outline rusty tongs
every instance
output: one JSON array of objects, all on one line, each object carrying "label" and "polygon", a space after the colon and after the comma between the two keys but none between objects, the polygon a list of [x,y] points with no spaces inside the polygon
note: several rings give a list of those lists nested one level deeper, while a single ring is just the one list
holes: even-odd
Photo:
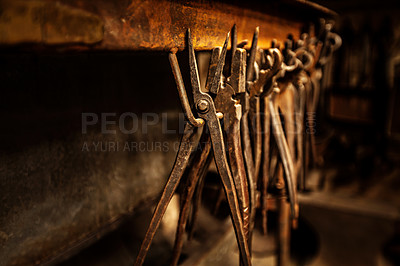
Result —
[{"label": "rusty tongs", "polygon": [[[204,92],[210,92],[216,95],[214,99],[214,103],[216,111],[224,114],[223,121],[223,131],[226,138],[226,145],[228,156],[228,160],[235,185],[242,217],[244,231],[247,238],[249,231],[249,204],[248,187],[246,177],[246,172],[243,158],[240,137],[241,104],[235,98],[237,93],[245,92],[245,80],[246,50],[232,46],[232,58],[231,63],[230,76],[220,83],[220,86],[213,86],[215,77],[217,82],[221,78],[220,74],[216,75],[216,70],[221,57],[222,47],[213,48],[208,71],[208,75]],[[181,198],[181,208],[173,252],[172,265],[176,265],[179,259],[183,245],[183,239],[189,214],[189,208],[194,195],[196,184],[198,191],[201,191],[204,183],[204,176],[208,168],[212,158],[210,155],[211,143],[209,134],[206,132],[201,136],[200,147],[201,152],[197,153],[190,171],[188,174],[187,183]],[[200,193],[198,192],[193,202],[192,218],[190,220],[189,239],[193,230],[193,225],[196,219]],[[233,29],[232,42],[236,35],[235,26]]]},{"label": "rusty tongs", "polygon": [[205,124],[209,131],[215,162],[223,184],[230,209],[233,224],[243,265],[251,265],[251,261],[249,248],[243,226],[240,208],[233,178],[228,164],[221,125],[219,120],[223,117],[223,113],[218,113],[214,104],[214,100],[212,96],[217,93],[221,82],[223,69],[229,36],[229,32],[223,48],[218,60],[210,87],[210,94],[201,91],[195,54],[190,34],[190,30],[188,30],[188,37],[189,59],[191,83],[195,109],[199,118],[193,116],[183,83],[176,56],[173,52],[169,55],[174,74],[178,87],[180,99],[189,122],[185,127],[185,131],[182,138],[175,164],[154,213],[136,260],[135,265],[142,265],[153,238],[164,214],[168,204],[171,199],[188,164],[191,152],[195,144],[193,141],[196,127],[201,127]]}]

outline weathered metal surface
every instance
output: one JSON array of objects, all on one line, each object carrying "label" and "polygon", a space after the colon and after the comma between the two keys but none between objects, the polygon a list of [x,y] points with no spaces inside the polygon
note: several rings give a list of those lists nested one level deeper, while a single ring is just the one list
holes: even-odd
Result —
[{"label": "weathered metal surface", "polygon": [[76,43],[93,44],[99,42],[103,39],[103,20],[98,16],[83,10],[65,5],[56,2],[40,1],[19,1],[0,1],[0,7],[1,11],[0,18],[0,44],[12,45],[22,43],[62,44],[78,44]]},{"label": "weathered metal surface", "polygon": [[[255,27],[259,26],[260,31],[259,42],[259,47],[264,48],[270,47],[271,40],[276,39],[282,43],[290,32],[295,36],[299,36],[301,29],[305,28],[319,16],[333,16],[329,11],[311,6],[307,2],[297,1],[285,1],[281,3],[248,3],[245,7],[241,2],[230,3],[218,2],[150,0],[114,1],[101,0],[95,1],[83,0],[39,1],[21,0],[16,2],[9,0],[5,0],[0,3],[3,10],[0,26],[2,32],[1,44],[14,45],[23,43],[46,44],[66,44],[71,49],[87,49],[86,45],[69,45],[78,43],[91,44],[90,49],[135,50],[167,50],[177,47],[182,50],[185,46],[185,33],[187,28],[191,28],[192,32],[196,38],[192,41],[196,50],[211,49],[223,42],[224,35],[236,23],[238,30],[238,40],[250,39]],[[104,36],[102,31],[104,24]]]}]

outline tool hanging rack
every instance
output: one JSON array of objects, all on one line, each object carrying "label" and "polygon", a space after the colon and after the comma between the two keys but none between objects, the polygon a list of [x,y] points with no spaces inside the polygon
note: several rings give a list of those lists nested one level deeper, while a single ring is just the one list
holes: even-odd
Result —
[{"label": "tool hanging rack", "polygon": [[75,51],[118,51],[168,51],[173,48],[185,49],[185,29],[190,28],[193,34],[193,45],[196,50],[209,50],[223,42],[225,34],[234,23],[241,29],[238,33],[238,39],[251,39],[254,28],[258,25],[263,33],[260,37],[258,44],[259,48],[268,48],[273,37],[282,42],[290,31],[295,37],[300,34],[302,28],[312,27],[319,18],[332,18],[336,16],[335,12],[321,6],[308,1],[294,0],[287,0],[276,3],[272,1],[206,1],[132,0],[126,1],[118,0],[114,1],[102,0],[93,1],[85,0],[40,0],[36,1],[21,0],[17,1],[1,1],[0,6],[6,19],[0,21],[0,46],[19,46],[24,49],[50,50],[51,48]]},{"label": "tool hanging rack", "polygon": [[[193,199],[195,187],[201,183],[213,157],[220,176],[229,207],[240,255],[239,265],[251,265],[251,243],[257,207],[261,209],[264,233],[266,233],[268,204],[269,198],[275,198],[281,206],[280,211],[281,223],[297,227],[299,208],[297,198],[297,190],[305,190],[305,181],[309,159],[317,160],[314,136],[315,129],[313,123],[308,123],[309,114],[315,113],[318,103],[322,68],[329,60],[333,52],[341,46],[341,38],[336,34],[331,32],[332,24],[321,21],[321,31],[314,38],[304,32],[296,42],[291,35],[282,46],[273,41],[268,49],[258,48],[259,28],[255,30],[249,52],[242,48],[246,42],[237,43],[237,25],[227,34],[223,47],[217,47],[212,50],[205,90],[201,90],[194,47],[190,29],[187,30],[187,36],[191,85],[194,102],[192,109],[187,97],[176,55],[177,50],[173,49],[169,55],[171,65],[184,111],[188,120],[182,137],[175,164],[154,213],[136,260],[135,265],[142,265],[153,238],[169,203],[186,169],[190,169],[182,197],[182,201],[171,265],[177,265],[182,249],[186,225],[189,218],[189,209],[191,204],[198,204],[199,200]],[[280,249],[279,264],[284,265],[288,241],[287,226],[281,226],[279,234]],[[196,142],[195,135],[198,130],[202,130],[200,141]],[[228,77],[223,74],[224,64],[229,66]],[[226,57],[229,39],[231,39],[230,57]],[[191,156],[196,158],[189,165]],[[200,144],[200,149],[193,150]],[[290,212],[285,211],[289,205]]]},{"label": "tool hanging rack", "polygon": [[[300,38],[306,45],[315,37],[323,42],[324,32],[313,34],[319,18],[333,18],[335,13],[318,5],[302,0],[268,1],[198,1],[141,0],[117,1],[99,0],[95,1],[81,0],[21,0],[17,1],[5,0],[0,3],[4,20],[0,21],[0,46],[5,53],[23,51],[33,54],[44,52],[52,54],[87,53],[112,53],[121,51],[153,53],[168,52],[175,47],[186,52],[185,32],[190,27],[194,51],[210,50],[224,42],[227,33],[235,23],[238,28],[237,34],[230,34],[238,40],[251,40],[255,28],[259,25],[258,48],[264,49],[266,56],[262,57],[257,51],[255,60],[261,69],[252,71],[242,61],[248,62],[247,54],[253,42],[247,42],[245,47],[239,42],[235,50],[228,43],[228,51],[237,50],[232,57],[228,56],[225,64],[231,64],[232,73],[221,79],[223,84],[213,101],[219,117],[226,112],[241,111],[241,117],[235,114],[228,124],[232,132],[239,124],[241,135],[251,136],[238,141],[237,135],[224,140],[226,146],[236,147],[226,154],[237,195],[239,207],[244,210],[249,206],[250,221],[242,220],[244,234],[250,238],[255,214],[254,208],[262,208],[266,222],[266,211],[277,205],[279,197],[272,197],[267,188],[276,184],[282,193],[282,206],[286,206],[284,177],[281,172],[279,152],[273,136],[261,136],[261,146],[259,131],[252,131],[253,123],[251,117],[258,117],[254,124],[267,132],[271,127],[269,114],[259,116],[252,106],[258,102],[262,111],[267,105],[266,87],[273,89],[277,86],[265,85],[262,92],[250,96],[249,87],[258,87],[255,76],[247,82],[249,76],[259,72],[258,80],[262,79],[263,71],[279,76],[272,67],[276,56],[271,48],[276,47],[283,55],[286,33],[298,36],[305,31],[311,33],[309,38]],[[38,232],[30,229],[32,225],[30,220],[15,223],[12,219],[5,221],[2,228],[10,228],[9,235],[17,235],[21,229],[24,233],[18,241],[7,241],[8,247],[0,254],[4,260],[19,264],[58,262],[82,249],[116,226],[143,201],[148,201],[159,193],[157,188],[140,187],[149,176],[162,183],[162,177],[131,171],[128,184],[141,188],[136,191],[126,190],[123,200],[125,204],[113,201],[115,193],[120,191],[111,187],[98,185],[96,189],[105,195],[98,200],[93,191],[76,195],[58,196],[63,187],[56,188],[48,195],[43,193],[43,188],[30,187],[23,205],[30,205],[29,199],[41,196],[46,199],[45,209],[71,209],[85,202],[87,209],[96,214],[96,219],[87,219],[88,212],[77,213],[74,224],[65,219],[65,215],[41,215],[42,223],[65,229],[56,231],[46,230]],[[319,81],[320,67],[316,62],[299,74],[285,70],[285,76],[276,80],[281,93],[276,92],[275,100],[278,111],[283,109],[284,96],[289,98],[292,85],[299,81],[299,94],[305,95],[294,108],[307,110],[316,109],[318,95],[306,94],[311,85],[303,80]],[[302,147],[305,154],[315,154],[312,135],[306,133],[302,138],[295,134],[296,156],[294,169],[299,178],[297,186],[303,189],[307,157],[298,152]],[[212,155],[197,153],[189,176],[188,180],[201,186],[205,170],[212,160]],[[32,175],[9,177],[10,183],[3,185],[7,202],[14,203],[15,192],[20,183],[29,183]],[[82,182],[90,180],[87,172],[59,174],[47,169],[48,165],[38,165],[38,177],[51,173],[59,176],[60,182],[69,183],[72,177],[79,176]],[[186,209],[191,203],[190,198],[195,196],[194,205],[198,203],[194,188],[186,191]],[[97,174],[95,184],[99,184],[111,174],[107,172]],[[16,217],[23,217],[26,213],[15,203],[12,207],[16,213]],[[235,103],[225,100],[232,91],[239,97]],[[262,154],[270,153],[270,160],[264,160],[255,150],[261,148]],[[209,133],[204,135],[205,150],[210,149]],[[111,162],[96,157],[97,162],[107,166]],[[286,138],[289,148],[293,146],[293,136]],[[218,59],[222,49],[217,47],[214,56]],[[254,182],[255,170],[259,170],[258,183]],[[303,125],[303,131],[312,130],[312,125]],[[38,249],[38,243],[45,243],[46,250]],[[323,48],[321,54],[329,55],[329,48]],[[289,84],[289,90],[281,90],[285,82]],[[304,121],[310,114],[304,110]],[[70,161],[75,162],[76,158],[69,154]],[[200,117],[195,113],[193,119],[197,121]],[[245,165],[245,174],[242,169],[243,160]],[[178,248],[182,244],[177,237]],[[218,121],[228,119],[226,115]],[[297,50],[297,43],[291,50]],[[273,80],[268,74],[266,80]],[[186,221],[183,217],[180,226]],[[305,144],[299,146],[301,139]],[[280,177],[266,179],[267,173],[269,177]],[[95,199],[87,203],[87,199]]]}]

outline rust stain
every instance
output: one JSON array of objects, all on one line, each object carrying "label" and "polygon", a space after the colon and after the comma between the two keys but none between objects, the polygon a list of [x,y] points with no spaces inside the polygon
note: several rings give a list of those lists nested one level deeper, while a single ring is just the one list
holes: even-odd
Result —
[{"label": "rust stain", "polygon": [[77,43],[92,44],[100,42],[103,38],[103,22],[99,17],[88,12],[54,2],[40,1],[1,1],[0,6],[2,11],[0,17],[0,44],[7,44],[30,43],[58,44],[72,44]]},{"label": "rust stain", "polygon": [[282,43],[289,33],[296,37],[300,35],[301,29],[315,18],[300,19],[284,13],[272,4],[263,4],[263,8],[254,10],[219,2],[151,0],[121,0],[115,1],[99,0],[95,1],[83,0],[44,0],[38,1],[20,0],[16,1],[4,0],[0,6],[5,11],[0,14],[0,44],[17,44],[23,42],[55,44],[65,44],[75,50],[84,48],[70,45],[70,43],[93,44],[90,49],[111,50],[161,50],[166,51],[173,48],[184,49],[186,30],[191,27],[195,50],[208,50],[223,43],[226,34],[235,23],[238,28],[238,40],[251,40],[255,27],[260,26],[259,47],[268,48],[273,38]]},{"label": "rust stain", "polygon": [[[246,39],[251,40],[254,29],[260,25],[260,32],[259,47],[268,49],[273,38],[283,42],[289,33],[298,37],[306,21],[297,21],[284,16],[278,16],[221,3],[210,3],[177,1],[131,0],[120,15],[124,19],[117,20],[111,16],[102,13],[105,20],[105,24],[108,25],[103,42],[99,48],[133,50],[169,50],[173,48],[184,49],[186,30],[191,28],[195,50],[207,50],[222,45],[227,33],[236,22],[238,28],[238,40]],[[110,32],[120,32],[119,38],[110,38]],[[100,7],[103,2],[98,2]]]}]

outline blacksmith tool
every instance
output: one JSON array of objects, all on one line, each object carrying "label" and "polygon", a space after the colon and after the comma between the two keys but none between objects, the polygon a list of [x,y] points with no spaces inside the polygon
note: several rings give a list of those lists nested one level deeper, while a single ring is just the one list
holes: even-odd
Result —
[{"label": "blacksmith tool", "polygon": [[[177,82],[179,94],[186,114],[190,122],[187,126],[189,132],[184,134],[181,145],[173,170],[168,180],[163,193],[154,213],[150,224],[138,255],[135,265],[142,265],[153,238],[168,204],[174,193],[182,175],[187,165],[191,149],[194,144],[188,144],[193,134],[195,126],[201,126],[205,123],[209,133],[215,162],[222,181],[230,209],[232,221],[235,231],[241,257],[241,261],[243,265],[251,265],[251,261],[249,249],[243,225],[241,212],[233,178],[229,167],[225,150],[224,138],[219,119],[223,118],[223,114],[218,112],[215,107],[213,96],[218,94],[219,89],[222,78],[222,71],[225,59],[229,32],[221,52],[209,88],[209,93],[200,91],[199,75],[190,33],[188,29],[188,37],[189,59],[191,81],[193,97],[198,118],[195,118],[190,109],[190,107],[183,84],[175,53],[170,53],[170,60],[174,73]],[[185,156],[180,155],[182,152]]]}]

